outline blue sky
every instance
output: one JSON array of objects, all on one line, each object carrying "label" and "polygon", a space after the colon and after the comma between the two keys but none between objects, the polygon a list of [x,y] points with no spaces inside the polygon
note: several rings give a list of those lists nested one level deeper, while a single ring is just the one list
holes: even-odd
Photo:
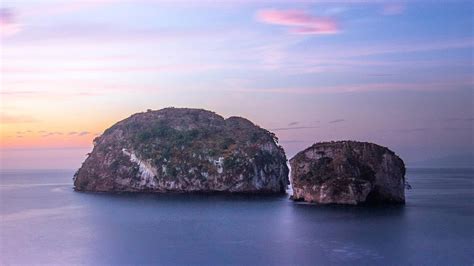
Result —
[{"label": "blue sky", "polygon": [[2,1],[0,16],[1,42],[1,134],[2,162],[6,168],[26,167],[5,152],[14,150],[17,157],[36,156],[42,150],[67,150],[71,159],[62,164],[63,168],[80,166],[84,149],[90,149],[92,138],[117,121],[135,112],[172,106],[210,109],[224,116],[243,116],[264,127],[275,130],[289,156],[317,141],[348,139],[372,141],[391,148],[408,161],[471,152],[473,148],[473,5],[468,1],[167,1],[152,0],[132,1],[99,0],[89,1],[20,1]]}]

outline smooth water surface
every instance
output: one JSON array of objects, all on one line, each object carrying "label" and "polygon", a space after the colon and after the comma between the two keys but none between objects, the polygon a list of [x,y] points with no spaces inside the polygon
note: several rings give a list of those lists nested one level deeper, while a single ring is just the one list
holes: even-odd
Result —
[{"label": "smooth water surface", "polygon": [[474,195],[473,190],[474,174],[473,170],[458,170],[421,169],[408,171],[408,177],[413,189],[407,192],[407,204],[403,206],[373,207],[317,206],[291,202],[287,196],[199,195],[111,194],[77,193],[72,190],[72,171],[2,171],[0,181],[0,212],[1,216],[0,239],[0,264],[82,264],[105,265],[132,264],[185,265],[224,265],[228,264],[263,265],[403,264],[472,265],[474,261]]}]

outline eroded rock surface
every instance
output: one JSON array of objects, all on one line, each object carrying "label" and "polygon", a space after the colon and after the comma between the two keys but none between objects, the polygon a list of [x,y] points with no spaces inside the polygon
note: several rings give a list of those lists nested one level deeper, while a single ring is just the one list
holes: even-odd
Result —
[{"label": "eroded rock surface", "polygon": [[74,177],[75,189],[81,191],[97,191],[106,192],[111,191],[186,192],[240,192],[251,193],[260,192],[283,193],[288,185],[288,170],[284,151],[277,143],[274,134],[253,124],[248,120],[238,117],[224,118],[212,112],[198,109],[173,108],[135,114],[109,128],[99,137],[94,140],[94,148]]},{"label": "eroded rock surface", "polygon": [[343,204],[380,203],[384,202],[401,203],[405,202],[404,190],[405,186],[405,167],[403,161],[393,152],[387,148],[372,143],[348,141],[318,143],[300,152],[290,160],[293,195],[293,200],[327,204]]}]

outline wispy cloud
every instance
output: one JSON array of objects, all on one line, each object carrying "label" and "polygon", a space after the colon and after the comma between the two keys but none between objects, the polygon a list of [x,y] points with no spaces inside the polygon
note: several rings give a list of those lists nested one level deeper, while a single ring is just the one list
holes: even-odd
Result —
[{"label": "wispy cloud", "polygon": [[97,7],[102,5],[115,3],[119,1],[113,0],[89,0],[85,1],[64,1],[53,2],[49,4],[44,4],[38,5],[24,11],[24,16],[51,16],[64,14],[77,12],[78,11],[85,10]]},{"label": "wispy cloud", "polygon": [[452,131],[469,131],[473,132],[473,128],[471,127],[446,127],[442,128],[443,130]]},{"label": "wispy cloud", "polygon": [[300,127],[289,127],[275,128],[269,129],[272,131],[282,131],[293,130],[310,129],[318,128],[320,127],[312,126],[302,126]]},{"label": "wispy cloud", "polygon": [[279,140],[280,145],[281,144],[285,144],[298,143],[303,143],[308,142],[310,141],[298,140]]},{"label": "wispy cloud", "polygon": [[311,35],[318,34],[334,34],[340,32],[339,24],[334,18],[328,17],[316,17],[302,10],[287,10],[265,9],[257,12],[256,16],[257,20],[264,23],[278,25],[288,27],[290,33],[297,34],[307,34]]},{"label": "wispy cloud", "polygon": [[313,87],[274,88],[266,88],[260,89],[253,88],[231,89],[231,91],[253,93],[267,93],[290,94],[320,94],[343,93],[352,93],[378,91],[430,91],[451,90],[459,88],[469,87],[473,85],[473,80],[457,80],[459,81],[445,82],[424,82],[402,83],[379,83],[363,84],[345,85]]},{"label": "wispy cloud", "polygon": [[63,23],[46,27],[23,28],[25,34],[20,34],[16,35],[11,38],[5,38],[6,44],[19,45],[30,45],[32,41],[38,44],[48,44],[52,42],[66,45],[73,44],[77,46],[89,45],[93,43],[97,46],[109,46],[118,42],[125,42],[129,44],[145,42],[156,42],[160,45],[167,43],[173,43],[177,41],[184,41],[192,39],[194,41],[205,41],[216,37],[223,38],[231,37],[237,33],[232,30],[189,28],[168,28],[148,26],[130,26],[102,23],[83,22],[79,23]]},{"label": "wispy cloud", "polygon": [[391,3],[384,5],[381,11],[382,14],[385,15],[389,16],[394,15],[398,15],[402,14],[405,10],[406,6],[402,3]]},{"label": "wispy cloud", "polygon": [[414,133],[425,132],[432,129],[428,128],[406,128],[408,129],[403,129],[395,130],[395,132],[406,133]]},{"label": "wispy cloud", "polygon": [[38,93],[37,91],[17,90],[2,90],[1,92],[0,90],[0,95],[5,96],[33,96]]},{"label": "wispy cloud", "polygon": [[59,136],[65,135],[70,136],[85,136],[91,134],[91,132],[87,131],[72,131],[68,132],[52,131],[48,131],[40,130],[42,131],[38,131],[38,133],[42,134],[42,137]]},{"label": "wispy cloud", "polygon": [[134,66],[126,67],[120,66],[116,67],[112,66],[102,67],[59,67],[55,68],[51,67],[47,68],[21,67],[14,67],[2,66],[1,71],[4,73],[31,73],[35,74],[40,73],[49,73],[72,72],[110,72],[114,73],[141,72],[176,72],[191,71],[189,72],[205,71],[213,69],[219,69],[221,65],[192,64],[176,64],[174,65],[150,66]]},{"label": "wispy cloud", "polygon": [[56,131],[54,132],[48,132],[42,135],[42,137],[46,137],[58,135],[63,135],[63,133],[61,132]]},{"label": "wispy cloud", "polygon": [[338,119],[330,121],[327,123],[338,123],[345,122],[345,119]]},{"label": "wispy cloud", "polygon": [[27,115],[17,115],[5,113],[1,112],[3,113],[0,113],[0,122],[3,124],[12,124],[29,123],[33,123],[38,121],[37,119],[31,116]]},{"label": "wispy cloud", "polygon": [[290,122],[288,125],[289,127],[294,126],[299,124],[299,122],[297,121],[293,121],[295,122]]},{"label": "wispy cloud", "polygon": [[25,134],[34,132],[30,130],[27,130],[23,131],[18,131],[15,133],[20,134]]},{"label": "wispy cloud", "polygon": [[463,121],[467,122],[471,121],[474,121],[474,118],[448,118],[444,120],[450,122]]},{"label": "wispy cloud", "polygon": [[16,14],[13,9],[5,8],[0,8],[0,37],[6,37],[15,34],[20,31],[21,27],[21,25],[17,23],[16,18]]},{"label": "wispy cloud", "polygon": [[386,44],[382,45],[372,46],[366,45],[363,47],[356,48],[349,50],[345,51],[341,51],[341,56],[348,57],[356,57],[374,55],[397,53],[404,53],[419,52],[432,51],[443,50],[462,49],[469,48],[474,46],[474,38],[465,38],[463,39],[457,39],[444,41],[416,42],[406,43],[408,42],[400,43]]},{"label": "wispy cloud", "polygon": [[[52,99],[56,100],[65,99],[69,99],[81,96],[87,97],[94,96],[98,96],[103,94],[108,91],[117,91],[122,90],[118,88],[113,90],[106,87],[97,87],[97,89],[94,88],[94,91],[83,91],[91,88],[78,88],[77,90],[73,91],[46,90],[40,89],[33,91],[19,90],[14,87],[16,86],[9,86],[8,90],[2,91],[0,93],[0,97],[9,98],[19,98],[26,99],[24,98],[37,99]],[[42,87],[38,84],[32,86]],[[124,90],[126,88],[120,87]]]},{"label": "wispy cloud", "polygon": [[16,34],[23,30],[23,23],[18,21],[19,16],[28,18],[35,17],[50,17],[91,8],[106,4],[118,2],[114,0],[89,0],[87,1],[67,1],[56,3],[47,4],[41,3],[21,10],[21,15],[17,9],[4,7],[0,8],[0,37],[8,37]]},{"label": "wispy cloud", "polygon": [[470,127],[424,127],[420,128],[409,128],[393,130],[393,132],[400,133],[424,133],[428,132],[430,133],[434,132],[447,131],[452,131],[459,132],[468,131],[472,132],[474,128]]}]

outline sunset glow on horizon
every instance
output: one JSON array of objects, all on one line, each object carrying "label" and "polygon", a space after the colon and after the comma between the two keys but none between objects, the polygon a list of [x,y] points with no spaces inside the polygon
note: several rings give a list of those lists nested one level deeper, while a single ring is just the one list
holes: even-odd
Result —
[{"label": "sunset glow on horizon", "polygon": [[289,156],[315,142],[339,139],[351,139],[374,142],[391,148],[409,162],[470,152],[474,151],[473,136],[473,4],[469,1],[456,1],[445,3],[434,1],[413,1],[405,2],[383,1],[147,1],[93,0],[71,1],[48,0],[40,1],[8,1],[2,1],[0,12],[1,63],[0,92],[1,167],[6,169],[21,168],[78,168],[86,152],[92,148],[92,140],[113,124],[135,113],[172,106],[208,109],[225,117],[241,116],[276,133]]}]

